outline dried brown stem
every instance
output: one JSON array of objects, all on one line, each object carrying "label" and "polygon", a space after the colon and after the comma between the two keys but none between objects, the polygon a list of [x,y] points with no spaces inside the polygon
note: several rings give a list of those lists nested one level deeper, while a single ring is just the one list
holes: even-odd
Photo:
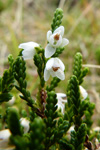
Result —
[{"label": "dried brown stem", "polygon": [[87,149],[88,147],[88,150],[93,150],[93,146],[91,142],[90,143],[89,138],[87,134],[86,137],[84,145]]}]

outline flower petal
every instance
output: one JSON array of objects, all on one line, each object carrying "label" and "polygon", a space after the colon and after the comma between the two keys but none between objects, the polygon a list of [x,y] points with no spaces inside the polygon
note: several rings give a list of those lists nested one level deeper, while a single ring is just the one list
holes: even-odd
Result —
[{"label": "flower petal", "polygon": [[68,134],[71,134],[72,131],[74,131],[74,127],[75,129],[74,125],[70,127],[68,131]]},{"label": "flower petal", "polygon": [[62,41],[61,47],[63,47],[67,45],[68,43],[69,45],[69,40],[65,38],[63,38]]},{"label": "flower petal", "polygon": [[27,49],[22,51],[22,56],[24,59],[25,60],[32,59],[35,53],[35,49],[29,49],[31,50]]},{"label": "flower petal", "polygon": [[65,79],[65,75],[63,71],[60,69],[59,68],[56,72],[56,76],[61,80],[64,80]]},{"label": "flower petal", "polygon": [[54,66],[56,67],[60,67],[60,68],[63,72],[65,69],[65,67],[63,63],[59,58],[55,58],[54,61]]},{"label": "flower petal", "polygon": [[62,114],[64,114],[64,110],[65,106],[64,104],[58,101],[58,104],[57,102],[58,109],[61,109]]},{"label": "flower petal", "polygon": [[54,72],[51,68],[50,73],[52,77],[56,77],[56,72]]},{"label": "flower petal", "polygon": [[62,98],[66,98],[66,94],[62,93],[57,93],[57,98],[60,98],[58,97]]},{"label": "flower petal", "polygon": [[8,139],[10,137],[11,133],[9,129],[3,129],[5,130],[1,130],[0,133],[0,140]]},{"label": "flower petal", "polygon": [[56,58],[51,58],[47,61],[46,65],[46,69],[49,70],[51,69],[54,63],[54,59]]},{"label": "flower petal", "polygon": [[60,67],[60,60],[59,62],[60,59],[56,57],[55,56],[54,61],[53,67]]},{"label": "flower petal", "polygon": [[49,45],[48,43],[45,49],[45,57],[48,58],[50,57],[55,53],[56,49],[56,48],[51,47],[50,43]]},{"label": "flower petal", "polygon": [[81,94],[83,98],[82,100],[85,100],[87,98],[88,94],[86,90],[81,86],[79,86]]},{"label": "flower petal", "polygon": [[52,34],[51,30],[50,29],[47,33],[47,41],[51,40],[50,39],[50,37]]},{"label": "flower petal", "polygon": [[21,124],[24,128],[24,133],[27,133],[28,132],[30,127],[29,126],[29,122],[30,124],[29,120],[28,120],[25,118],[21,118],[20,121]]},{"label": "flower petal", "polygon": [[62,37],[64,34],[64,27],[62,26],[58,27],[54,32],[55,33],[59,33]]},{"label": "flower petal", "polygon": [[67,98],[66,94],[62,93],[57,93],[57,97],[58,101],[65,103],[67,103],[67,99],[64,98]]},{"label": "flower petal", "polygon": [[29,49],[32,48],[33,50],[34,47],[38,47],[40,45],[38,43],[32,42],[27,42],[25,43],[21,43],[19,46],[19,48],[25,49]]},{"label": "flower petal", "polygon": [[59,40],[55,40],[54,38],[56,35],[57,34],[53,34],[52,37],[51,35],[49,41],[52,46],[57,48],[58,47],[62,44],[62,37],[63,36],[59,35]]},{"label": "flower petal", "polygon": [[32,59],[35,53],[35,47],[39,47],[39,44],[38,44],[34,42],[26,42],[28,43],[23,43],[19,45],[19,48],[25,49],[22,51],[22,55],[24,56],[22,56],[25,60],[30,59]]},{"label": "flower petal", "polygon": [[44,80],[47,81],[49,79],[50,75],[49,71],[48,70],[47,71],[45,67],[44,74]]},{"label": "flower petal", "polygon": [[28,49],[29,46],[28,45],[29,42],[25,43],[21,43],[18,47],[18,48],[27,49]]}]

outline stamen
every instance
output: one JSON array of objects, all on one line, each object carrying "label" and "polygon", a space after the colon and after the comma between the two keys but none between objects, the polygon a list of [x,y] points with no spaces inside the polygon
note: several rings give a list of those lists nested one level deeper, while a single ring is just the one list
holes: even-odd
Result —
[{"label": "stamen", "polygon": [[53,71],[55,72],[61,67],[52,67]]},{"label": "stamen", "polygon": [[55,40],[59,40],[60,34],[56,34],[54,37]]}]

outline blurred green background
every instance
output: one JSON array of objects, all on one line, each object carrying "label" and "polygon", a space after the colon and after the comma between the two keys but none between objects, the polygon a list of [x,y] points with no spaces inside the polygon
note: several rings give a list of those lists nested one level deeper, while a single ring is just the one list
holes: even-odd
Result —
[{"label": "blurred green background", "polygon": [[[64,63],[66,67],[66,80],[61,82],[58,87],[56,91],[64,93],[66,92],[66,86],[63,84],[67,84],[69,78],[72,73],[72,68],[74,56],[76,52],[81,52],[83,56],[83,64],[100,65],[100,0],[0,0],[0,75],[2,75],[4,70],[9,67],[7,62],[7,58],[8,54],[12,54],[15,59],[19,52],[18,45],[23,42],[33,41],[39,43],[45,48],[47,42],[46,37],[47,32],[50,28],[52,21],[54,11],[57,7],[61,7],[64,12],[64,16],[61,24],[65,27],[65,32],[64,37],[68,38],[70,42],[65,48],[65,50],[60,57]],[[95,111],[98,115],[94,117],[96,119],[100,113],[100,69],[92,67],[84,81],[83,86],[88,92],[90,97],[91,101],[95,102],[96,106],[96,110]],[[34,98],[36,94],[39,81],[35,66],[34,65],[32,59],[27,62],[27,71],[28,87]]]}]

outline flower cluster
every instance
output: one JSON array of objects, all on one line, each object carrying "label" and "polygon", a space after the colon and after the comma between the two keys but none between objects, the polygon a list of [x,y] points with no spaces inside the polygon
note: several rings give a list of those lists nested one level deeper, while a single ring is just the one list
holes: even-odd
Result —
[{"label": "flower cluster", "polygon": [[[65,38],[63,38],[64,32],[64,28],[65,27],[61,26],[57,28],[56,28],[52,34],[52,32],[50,29],[47,33],[47,42],[48,42],[45,48],[44,52],[44,56],[47,60],[48,59],[45,65],[44,74],[44,79],[46,82],[49,78],[51,74],[52,77],[56,77],[60,79],[60,80],[64,80],[65,79],[65,75],[64,73],[65,67],[62,61],[57,57],[52,57],[56,52],[57,48],[61,48],[65,46],[69,43],[69,40]],[[36,53],[36,48],[40,48],[40,45],[38,43],[32,42],[26,42],[28,43],[23,43],[19,45],[19,48],[23,49],[22,54],[23,59],[25,60],[32,59]],[[60,107],[62,114],[64,114],[65,104],[67,101],[66,94],[61,93],[57,93],[58,104],[57,102],[58,110]],[[88,95],[85,89],[81,86],[79,86],[80,91],[82,99],[83,100],[85,100],[86,99]],[[66,97],[66,101],[65,99]]]},{"label": "flower cluster", "polygon": [[[57,77],[61,80],[64,80],[65,78],[64,72],[65,68],[65,67],[62,61],[58,58],[57,57],[51,58],[50,57],[55,53],[57,48],[61,48],[68,44],[69,43],[68,39],[64,38],[63,39],[64,32],[64,28],[65,27],[62,26],[58,27],[52,34],[52,32],[50,29],[47,33],[47,39],[48,43],[46,47],[45,46],[45,50],[44,54],[45,58],[50,58],[49,60],[47,61],[44,71],[44,79],[46,82],[49,78],[51,74],[52,77]],[[36,53],[36,47],[40,47],[39,44],[38,44],[34,42],[26,42],[28,43],[23,43],[19,45],[19,48],[23,49],[22,54],[22,56],[24,60],[31,59],[33,58]]]},{"label": "flower cluster", "polygon": [[[0,128],[4,128],[0,133],[0,149],[8,149],[8,147],[11,149],[24,149],[49,150],[56,149],[81,150],[86,148],[93,149],[93,144],[89,141],[90,137],[94,138],[95,135],[98,136],[94,144],[94,148],[100,149],[100,145],[98,141],[100,140],[100,134],[98,133],[95,134],[91,129],[92,121],[91,119],[95,105],[89,101],[88,92],[81,86],[84,78],[88,72],[88,68],[83,68],[82,61],[82,57],[81,53],[77,52],[74,58],[73,73],[67,83],[66,93],[56,93],[55,89],[60,81],[65,79],[65,66],[58,56],[63,52],[65,46],[69,43],[68,39],[64,38],[64,28],[61,24],[63,15],[63,10],[59,8],[55,11],[51,26],[51,30],[47,31],[47,43],[44,49],[39,43],[32,42],[22,43],[19,46],[21,49],[18,56],[15,61],[12,55],[9,55],[8,59],[9,65],[9,69],[5,70],[2,77],[0,75],[0,104],[7,101],[6,113],[1,111],[0,118],[1,119]],[[33,59],[34,63],[37,68],[37,72],[39,77],[39,85],[37,90],[35,90],[36,94],[35,99],[29,89],[28,91],[28,87],[26,75],[26,64],[24,60],[28,60],[29,59]],[[15,102],[17,97],[12,95],[11,91],[14,86],[20,94],[19,97],[26,102],[28,107],[21,106],[18,110],[12,106]],[[52,77],[51,82],[45,82],[49,80],[50,76]],[[63,83],[63,89],[64,87],[66,83]],[[4,129],[5,126],[8,129]]]}]

